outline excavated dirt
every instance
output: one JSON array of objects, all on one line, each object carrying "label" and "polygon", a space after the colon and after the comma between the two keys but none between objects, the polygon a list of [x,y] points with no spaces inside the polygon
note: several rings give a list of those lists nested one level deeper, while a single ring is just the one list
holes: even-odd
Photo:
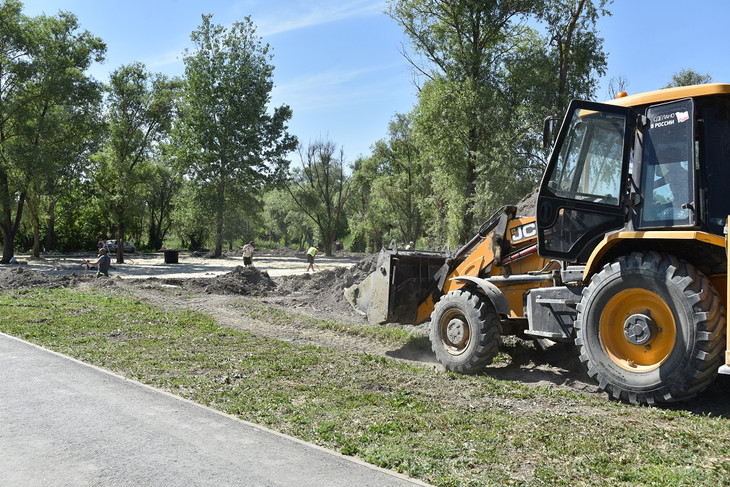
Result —
[{"label": "excavated dirt", "polygon": [[[53,275],[31,269],[26,265],[0,267],[0,289],[43,288],[64,288],[97,289],[129,295],[164,309],[188,308],[204,312],[212,316],[223,326],[300,344],[330,347],[351,352],[360,352],[392,357],[439,369],[428,342],[428,323],[411,328],[423,337],[403,349],[396,350],[368,338],[333,332],[310,326],[298,319],[282,321],[274,317],[249,318],[252,314],[242,312],[262,303],[304,316],[336,321],[344,326],[364,326],[365,318],[353,310],[342,294],[345,288],[360,282],[375,268],[377,255],[367,255],[354,265],[325,269],[312,273],[270,277],[267,271],[239,266],[226,273],[212,277],[168,278],[164,276],[142,279],[116,277],[97,279],[90,274]],[[543,347],[511,337],[505,337],[502,349],[505,353],[495,364],[487,368],[486,374],[502,380],[518,381],[529,385],[558,387],[574,391],[599,393],[595,383],[587,376],[572,343],[553,344]],[[730,417],[730,376],[720,376],[704,393],[694,400],[676,407],[693,411]],[[552,408],[556,403],[547,398]],[[288,255],[286,248],[280,254]]]}]

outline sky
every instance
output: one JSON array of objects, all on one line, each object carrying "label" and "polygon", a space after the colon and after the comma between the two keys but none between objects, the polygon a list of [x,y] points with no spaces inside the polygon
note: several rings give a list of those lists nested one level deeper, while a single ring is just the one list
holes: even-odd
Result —
[{"label": "sky", "polygon": [[[201,23],[201,14],[213,14],[213,23],[227,26],[249,15],[264,43],[269,43],[273,57],[275,87],[272,93],[272,106],[289,105],[294,112],[288,129],[305,146],[318,140],[329,140],[344,150],[346,163],[352,163],[360,155],[369,156],[373,143],[387,137],[388,124],[396,113],[409,113],[418,99],[412,72],[400,50],[409,42],[396,22],[383,13],[384,2],[369,0],[127,0],[123,1],[77,0],[24,0],[24,13],[56,15],[60,9],[75,14],[82,28],[103,39],[107,45],[106,62],[92,66],[89,74],[101,81],[107,81],[110,73],[120,66],[139,61],[151,72],[174,76],[184,74],[183,50],[193,47],[189,36]],[[624,77],[628,82],[628,93],[636,93],[661,88],[681,69],[692,69],[702,74],[710,74],[714,82],[730,82],[730,58],[726,37],[730,6],[728,0],[696,0],[690,4],[687,0],[616,0],[609,8],[613,15],[599,20],[598,29],[608,56],[608,68],[594,99],[600,101],[608,99],[608,82],[613,77]]]}]

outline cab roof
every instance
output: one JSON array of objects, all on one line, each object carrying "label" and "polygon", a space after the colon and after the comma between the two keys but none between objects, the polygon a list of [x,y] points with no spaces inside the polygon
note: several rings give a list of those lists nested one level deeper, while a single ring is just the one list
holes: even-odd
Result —
[{"label": "cab roof", "polygon": [[630,107],[653,104],[694,97],[713,95],[726,95],[730,94],[730,84],[716,83],[711,83],[662,89],[618,98],[604,102],[608,104]]}]

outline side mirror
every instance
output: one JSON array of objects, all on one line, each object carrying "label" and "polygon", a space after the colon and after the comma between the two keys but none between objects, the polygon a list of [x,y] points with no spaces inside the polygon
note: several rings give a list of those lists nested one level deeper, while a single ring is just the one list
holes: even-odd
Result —
[{"label": "side mirror", "polygon": [[543,148],[546,149],[550,148],[554,145],[555,139],[557,135],[557,125],[560,119],[556,116],[549,116],[544,119],[543,128]]}]

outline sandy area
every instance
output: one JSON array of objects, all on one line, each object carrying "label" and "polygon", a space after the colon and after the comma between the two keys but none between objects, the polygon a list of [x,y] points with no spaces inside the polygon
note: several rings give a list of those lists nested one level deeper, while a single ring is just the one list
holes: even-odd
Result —
[{"label": "sandy area", "polygon": [[[218,258],[197,257],[181,251],[178,256],[178,263],[166,264],[163,253],[138,253],[125,255],[125,264],[117,264],[113,255],[110,276],[136,278],[195,278],[213,277],[229,273],[238,266],[242,266],[242,257],[238,256],[225,256]],[[96,254],[88,253],[78,253],[74,254],[45,254],[39,259],[31,259],[29,255],[16,255],[19,264],[29,269],[52,275],[92,274],[96,271],[92,269],[87,271],[81,263],[85,260],[96,261]],[[274,277],[306,274],[307,264],[306,257],[302,255],[258,255],[254,257],[254,265],[258,270],[267,272],[269,276]],[[319,271],[341,267],[350,267],[360,261],[362,257],[351,257],[339,256],[335,257],[317,256],[314,267]],[[18,264],[0,266],[0,269],[16,267]]]}]

